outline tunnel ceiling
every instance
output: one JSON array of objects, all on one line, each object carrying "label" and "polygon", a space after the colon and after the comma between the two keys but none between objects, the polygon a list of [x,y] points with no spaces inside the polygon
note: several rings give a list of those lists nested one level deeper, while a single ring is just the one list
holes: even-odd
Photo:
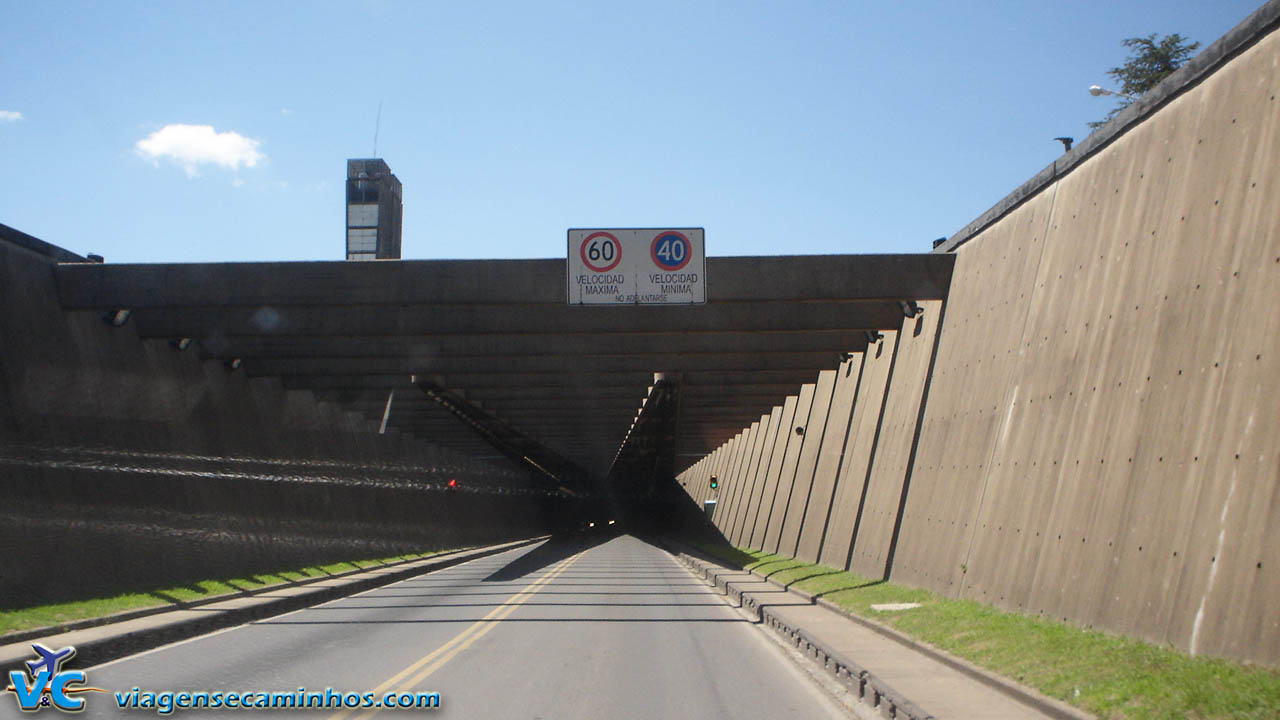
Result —
[{"label": "tunnel ceiling", "polygon": [[837,367],[841,353],[865,350],[868,331],[897,330],[905,319],[900,302],[945,298],[955,256],[944,254],[707,258],[708,303],[676,306],[568,306],[564,260],[401,261],[119,265],[64,262],[55,268],[62,305],[69,310],[100,311],[127,308],[142,338],[196,340],[201,356],[226,361],[239,358],[248,376],[280,378],[286,388],[312,390],[317,396],[380,421],[391,389],[395,391],[389,427],[481,458],[495,454],[483,435],[410,382],[415,375],[600,476],[608,470],[659,372],[678,382],[680,391],[675,468],[678,472],[755,421],[822,370]]}]

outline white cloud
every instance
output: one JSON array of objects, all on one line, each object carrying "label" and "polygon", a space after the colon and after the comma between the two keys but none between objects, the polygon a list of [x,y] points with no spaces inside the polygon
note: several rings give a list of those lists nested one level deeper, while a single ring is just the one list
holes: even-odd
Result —
[{"label": "white cloud", "polygon": [[18,111],[0,110],[0,122],[15,122],[23,119],[22,113]]},{"label": "white cloud", "polygon": [[241,166],[254,167],[266,157],[258,149],[260,141],[245,137],[233,131],[217,132],[209,125],[169,124],[136,143],[135,148],[140,155],[156,163],[163,158],[171,160],[183,168],[189,177],[198,175],[198,165],[211,164],[238,171]]}]

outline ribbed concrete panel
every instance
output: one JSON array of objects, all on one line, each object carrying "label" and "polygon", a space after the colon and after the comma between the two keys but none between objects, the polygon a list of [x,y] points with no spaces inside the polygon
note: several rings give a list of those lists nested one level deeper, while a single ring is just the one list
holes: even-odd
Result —
[{"label": "ribbed concrete panel", "polygon": [[720,528],[721,532],[726,538],[732,533],[732,529],[741,504],[745,498],[745,481],[751,461],[751,455],[756,442],[756,437],[759,430],[759,422],[753,424],[744,432],[744,442],[739,462],[730,483],[728,490],[728,502],[723,523]]},{"label": "ribbed concrete panel", "polygon": [[700,485],[699,490],[699,499],[701,504],[712,497],[712,492],[710,489],[710,478],[714,476],[718,478],[723,472],[728,459],[728,443],[726,442],[717,448],[708,475]]},{"label": "ribbed concrete panel", "polygon": [[691,494],[700,507],[703,491],[707,486],[710,475],[714,468],[717,458],[715,450],[704,459],[704,461],[698,475],[690,488]]},{"label": "ribbed concrete panel", "polygon": [[1001,432],[1010,428],[1009,406],[1016,389],[1009,381],[1021,355],[1021,339],[1052,208],[1052,193],[1041,193],[963,247],[957,258],[957,275],[963,272],[964,281],[955,283],[939,347],[913,475],[913,484],[904,519],[904,536],[910,539],[899,547],[893,570],[894,579],[955,595],[963,581],[967,556],[993,450]]},{"label": "ribbed concrete panel", "polygon": [[694,497],[698,504],[699,509],[710,496],[709,483],[710,476],[718,476],[725,453],[725,445],[720,445],[711,455],[710,462],[705,476],[697,485],[694,489]]},{"label": "ribbed concrete panel", "polygon": [[764,466],[765,474],[758,509],[751,522],[745,543],[748,547],[759,549],[763,547],[767,528],[777,494],[784,456],[792,431],[799,395],[786,397],[780,413],[772,425],[774,429],[771,433],[773,441],[768,464]]},{"label": "ribbed concrete panel", "polygon": [[707,476],[699,483],[695,489],[695,499],[698,505],[699,509],[703,508],[706,501],[711,498],[711,492],[709,486],[709,481],[712,476],[718,476],[727,453],[727,442],[718,447],[712,454],[711,462],[708,468]]},{"label": "ribbed concrete panel", "polygon": [[707,483],[707,479],[714,470],[715,465],[718,460],[718,454],[719,450],[718,448],[710,453],[705,459],[706,464],[701,474],[689,488],[691,496],[700,509],[701,509]]},{"label": "ribbed concrete panel", "polygon": [[713,455],[713,461],[709,469],[707,477],[700,483],[697,489],[697,495],[699,506],[702,507],[706,501],[713,497],[713,493],[710,487],[710,480],[713,476],[718,478],[723,471],[723,467],[727,461],[729,452],[729,444],[731,439],[718,447]]},{"label": "ribbed concrete panel", "polygon": [[941,308],[940,302],[924,304],[925,314],[905,321],[902,331],[897,334],[895,357],[890,374],[883,416],[860,525],[854,543],[851,570],[873,578],[884,576],[895,537],[895,529],[906,495],[909,464],[919,418],[920,405],[933,353]]},{"label": "ribbed concrete panel", "polygon": [[750,461],[750,457],[758,426],[754,424],[743,430],[741,441],[738,454],[738,459],[731,478],[728,497],[728,505],[726,509],[725,522],[721,530],[726,537],[731,531],[732,517],[743,494],[743,479]]},{"label": "ribbed concrete panel", "polygon": [[729,512],[730,496],[733,479],[742,460],[743,448],[746,442],[747,431],[745,430],[734,437],[727,445],[727,456],[724,468],[724,474],[718,477],[718,489],[710,490],[710,497],[718,501],[714,519],[714,526],[723,534],[727,526],[727,517]]},{"label": "ribbed concrete panel", "polygon": [[729,495],[732,479],[739,462],[742,444],[745,439],[746,430],[745,429],[732,438],[726,445],[726,458],[723,473],[718,478],[718,489],[709,490],[709,496],[717,501],[717,506],[714,524],[719,531],[723,534],[729,502]]},{"label": "ribbed concrete panel", "polygon": [[837,375],[836,370],[820,371],[807,421],[803,427],[804,433],[790,500],[785,511],[778,548],[779,553],[788,556],[795,556],[813,485],[813,478],[823,441]]},{"label": "ribbed concrete panel", "polygon": [[736,547],[751,546],[752,538],[757,525],[757,521],[767,481],[768,469],[771,462],[779,428],[783,421],[784,405],[773,406],[769,415],[768,426],[762,438],[761,448],[754,472],[753,484],[744,513],[739,520],[737,529],[730,539]]},{"label": "ribbed concrete panel", "polygon": [[837,371],[837,377],[817,465],[796,557],[817,563],[822,542],[835,498],[836,480],[842,464],[843,452],[850,425],[862,363],[862,354],[858,353],[851,359],[842,363]]},{"label": "ribbed concrete panel", "polygon": [[759,423],[753,423],[747,428],[742,429],[742,443],[737,468],[733,469],[733,475],[730,502],[721,533],[727,538],[733,531],[733,521],[741,504],[745,499],[746,476],[751,460],[751,451],[755,445],[755,434],[759,432]]},{"label": "ribbed concrete panel", "polygon": [[769,429],[769,415],[762,415],[759,421],[752,426],[755,430],[752,446],[752,451],[742,477],[742,492],[735,504],[729,532],[725,537],[730,543],[736,545],[741,532],[742,523],[755,492],[756,479],[760,474],[760,463]]},{"label": "ribbed concrete panel", "polygon": [[[737,436],[722,444],[717,451],[717,459],[711,474],[719,481],[723,481],[733,460],[734,442]],[[711,489],[709,480],[703,484],[702,492],[704,501],[717,498],[719,491]]]},{"label": "ribbed concrete panel", "polygon": [[867,351],[863,357],[856,402],[844,450],[844,464],[837,484],[836,499],[824,544],[820,554],[822,564],[847,570],[854,535],[858,528],[869,473],[874,457],[876,436],[885,400],[885,394],[897,332],[888,332],[883,339]]},{"label": "ribbed concrete panel", "polygon": [[772,553],[777,553],[783,520],[794,489],[795,478],[804,437],[795,430],[807,423],[816,388],[816,384],[806,384],[802,386],[790,425],[779,430],[786,435],[787,439],[773,501],[765,526],[765,534],[761,548]]},{"label": "ribbed concrete panel", "polygon": [[691,488],[691,493],[699,508],[701,508],[711,474],[715,471],[719,458],[719,447],[706,458],[703,467],[695,483]]}]

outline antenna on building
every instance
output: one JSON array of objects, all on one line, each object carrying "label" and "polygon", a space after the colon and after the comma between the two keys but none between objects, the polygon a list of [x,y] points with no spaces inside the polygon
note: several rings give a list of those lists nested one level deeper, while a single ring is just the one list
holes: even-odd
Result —
[{"label": "antenna on building", "polygon": [[375,123],[374,148],[372,157],[378,157],[377,150],[378,138],[380,126],[380,119],[382,107],[382,101],[380,100],[377,113],[377,117]]}]

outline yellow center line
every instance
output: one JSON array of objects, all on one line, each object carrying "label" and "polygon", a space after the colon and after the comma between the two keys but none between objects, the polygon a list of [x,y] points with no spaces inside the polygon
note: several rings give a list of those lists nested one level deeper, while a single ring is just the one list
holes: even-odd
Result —
[{"label": "yellow center line", "polygon": [[[518,600],[514,599],[505,606],[502,613],[485,622],[484,626],[469,636],[461,643],[436,660],[418,674],[401,685],[399,691],[406,692],[417,686],[437,669],[445,664],[455,656],[472,645],[477,640],[499,624],[504,619],[516,610],[518,606],[532,597],[537,591],[538,587],[531,586],[525,595]],[[577,556],[575,555],[552,573],[546,578],[548,582],[563,573]]]},{"label": "yellow center line", "polygon": [[[443,645],[410,665],[371,691],[378,700],[406,677],[421,670],[417,675],[400,685],[399,691],[406,691],[415,686],[487,632],[535,594],[543,586],[565,571],[584,551],[580,551],[556,564],[542,577],[527,586]],[[345,709],[331,716],[327,720],[344,720],[357,709]],[[376,707],[358,716],[355,720],[363,720],[377,713]]]}]

